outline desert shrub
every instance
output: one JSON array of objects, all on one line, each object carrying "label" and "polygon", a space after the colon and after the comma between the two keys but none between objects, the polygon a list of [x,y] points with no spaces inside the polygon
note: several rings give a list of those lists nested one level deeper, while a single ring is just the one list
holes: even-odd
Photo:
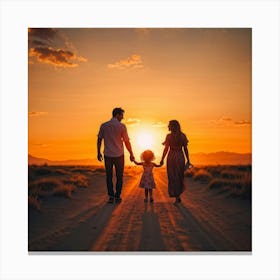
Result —
[{"label": "desert shrub", "polygon": [[71,198],[72,194],[76,189],[77,188],[73,185],[71,185],[61,184],[57,186],[53,191],[53,195],[57,196],[61,196],[69,198]]},{"label": "desert shrub", "polygon": [[101,167],[100,168],[96,168],[94,171],[94,172],[101,173],[105,173],[105,169]]},{"label": "desert shrub", "polygon": [[242,173],[236,170],[230,169],[226,169],[221,171],[221,176],[222,178],[231,179],[235,179],[240,178],[242,177]]},{"label": "desert shrub", "polygon": [[63,183],[67,184],[71,184],[76,186],[77,187],[81,188],[85,188],[89,186],[88,178],[86,176],[79,174],[74,174],[76,175],[72,175],[70,178],[66,179],[63,180]]},{"label": "desert shrub", "polygon": [[52,172],[53,175],[68,175],[71,173],[69,171],[59,168],[54,168],[54,170]]},{"label": "desert shrub", "polygon": [[206,167],[206,170],[215,178],[219,178],[221,173],[224,168],[224,167],[219,165],[217,166],[210,166]]},{"label": "desert shrub", "polygon": [[247,173],[242,176],[242,177],[231,179],[225,179],[221,178],[212,180],[208,185],[209,189],[214,190],[218,190],[218,193],[222,193],[227,192],[230,197],[246,199],[251,199],[252,192],[251,181],[251,173]]},{"label": "desert shrub", "polygon": [[29,195],[28,198],[28,206],[37,210],[40,211],[41,207],[41,202],[39,201],[37,196],[35,196]]},{"label": "desert shrub", "polygon": [[231,197],[235,197],[243,199],[251,199],[252,195],[252,190],[251,175],[250,173],[246,173],[242,178],[238,179],[235,180],[235,188],[232,189],[232,193],[230,195]]},{"label": "desert shrub", "polygon": [[57,188],[60,184],[61,186],[61,181],[57,180],[59,179],[51,178],[44,178],[37,180],[30,183],[28,187],[28,193],[31,195],[45,196],[51,194],[55,188]]},{"label": "desert shrub", "polygon": [[237,170],[244,172],[251,172],[252,170],[252,166],[250,165],[239,165],[241,166],[237,166]]},{"label": "desert shrub", "polygon": [[44,176],[53,174],[52,168],[47,166],[37,166],[37,167],[33,169],[33,171],[34,175],[39,176]]},{"label": "desert shrub", "polygon": [[194,173],[193,178],[194,180],[199,181],[203,183],[207,183],[212,180],[213,177],[212,176],[207,170],[203,169],[199,169],[198,171]]}]

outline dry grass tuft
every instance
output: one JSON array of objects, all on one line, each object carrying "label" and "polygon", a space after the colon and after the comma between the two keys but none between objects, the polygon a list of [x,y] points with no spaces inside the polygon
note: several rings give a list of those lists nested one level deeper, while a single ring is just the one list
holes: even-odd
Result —
[{"label": "dry grass tuft", "polygon": [[251,173],[246,173],[242,176],[231,178],[225,178],[227,179],[221,178],[215,179],[210,182],[208,186],[210,190],[218,190],[218,193],[227,193],[229,197],[245,199],[251,199],[252,195],[251,177]]},{"label": "dry grass tuft", "polygon": [[193,174],[193,179],[197,181],[200,181],[202,183],[206,183],[210,182],[213,178],[213,177],[207,170],[203,169],[199,169],[198,171]]},{"label": "dry grass tuft", "polygon": [[72,197],[72,193],[76,190],[76,187],[73,185],[68,185],[62,184],[58,186],[53,190],[53,195],[58,196],[62,196],[67,198],[71,198]]},{"label": "dry grass tuft", "polygon": [[61,181],[55,178],[43,178],[39,179],[30,183],[28,189],[28,191],[30,195],[41,196],[41,197],[51,195],[54,189],[58,187],[61,183]]},{"label": "dry grass tuft", "polygon": [[87,177],[83,175],[79,174],[75,174],[73,175],[68,179],[64,179],[63,182],[65,184],[71,184],[77,186],[75,187],[83,188],[87,188],[89,186],[89,182]]}]

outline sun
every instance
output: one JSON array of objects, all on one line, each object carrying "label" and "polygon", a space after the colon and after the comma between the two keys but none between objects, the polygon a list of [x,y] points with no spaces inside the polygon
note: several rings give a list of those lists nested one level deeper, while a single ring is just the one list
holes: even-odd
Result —
[{"label": "sun", "polygon": [[148,132],[143,131],[139,132],[136,138],[137,145],[140,146],[138,147],[144,150],[147,149],[152,149],[154,145],[154,138],[152,134]]}]

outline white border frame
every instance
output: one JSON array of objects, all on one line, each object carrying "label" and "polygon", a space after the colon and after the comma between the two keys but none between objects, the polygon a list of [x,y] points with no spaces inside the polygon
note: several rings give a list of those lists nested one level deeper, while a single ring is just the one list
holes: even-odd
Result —
[{"label": "white border frame", "polygon": [[[166,1],[162,0],[146,1],[7,1],[1,1],[1,158],[1,176],[0,211],[1,225],[0,246],[1,250],[0,261],[0,279],[152,279],[280,279],[279,262],[279,170],[279,16],[279,1],[274,0],[214,1]],[[253,215],[253,255],[155,255],[106,255],[28,255],[27,244],[27,199],[26,195],[27,175],[27,27],[253,27]]]}]

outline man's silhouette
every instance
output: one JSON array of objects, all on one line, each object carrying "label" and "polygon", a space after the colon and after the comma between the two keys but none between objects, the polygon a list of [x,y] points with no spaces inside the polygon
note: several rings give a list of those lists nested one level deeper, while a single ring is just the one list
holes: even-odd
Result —
[{"label": "man's silhouette", "polygon": [[[123,181],[124,161],[124,154],[123,141],[127,149],[130,154],[130,160],[133,161],[134,157],[128,135],[126,126],[120,122],[123,118],[124,110],[121,108],[114,108],[112,112],[112,119],[106,122],[101,125],[98,135],[97,146],[97,157],[99,161],[104,160],[100,151],[102,140],[104,138],[104,155],[106,174],[107,191],[108,193],[109,199],[108,203],[113,203],[114,201],[118,203],[121,202],[121,194]],[[113,172],[113,166],[115,166],[116,176],[116,189],[114,192],[113,180],[112,182]]]}]

